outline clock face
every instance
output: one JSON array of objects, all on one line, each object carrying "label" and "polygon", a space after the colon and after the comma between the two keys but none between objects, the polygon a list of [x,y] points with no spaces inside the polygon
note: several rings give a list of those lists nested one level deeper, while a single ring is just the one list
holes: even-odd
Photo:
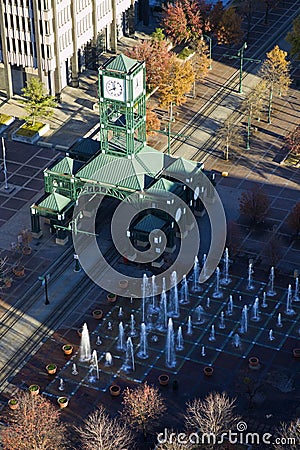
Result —
[{"label": "clock face", "polygon": [[119,79],[110,77],[103,76],[104,97],[107,98],[121,101],[125,101],[125,85],[124,80]]},{"label": "clock face", "polygon": [[140,71],[133,79],[133,92],[134,98],[136,98],[143,93],[144,85],[144,80],[143,71]]}]

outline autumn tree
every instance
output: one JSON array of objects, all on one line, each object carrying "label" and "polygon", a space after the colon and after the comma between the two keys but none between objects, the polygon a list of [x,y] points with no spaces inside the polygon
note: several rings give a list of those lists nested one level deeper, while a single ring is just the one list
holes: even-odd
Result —
[{"label": "autumn tree", "polygon": [[127,388],[124,393],[123,408],[121,414],[124,419],[132,428],[143,431],[144,437],[164,413],[166,409],[165,403],[157,388],[150,386],[146,383],[134,389]]},{"label": "autumn tree", "polygon": [[34,396],[29,392],[23,392],[16,396],[18,403],[18,409],[10,411],[8,419],[8,426],[4,428],[1,434],[1,439],[4,450],[62,450],[67,447],[65,445],[66,427],[60,421],[60,414],[58,410],[51,402],[41,395]]},{"label": "autumn tree", "polygon": [[275,93],[279,94],[279,96],[287,92],[288,88],[291,83],[291,77],[290,79],[289,69],[290,63],[286,59],[288,53],[282,50],[276,45],[273,50],[267,53],[267,58],[263,63],[260,70],[260,75],[265,82],[266,82],[269,93],[268,110],[268,122],[271,123],[271,118],[273,95]]},{"label": "autumn tree", "polygon": [[300,125],[299,125],[295,127],[295,129],[288,133],[285,138],[286,142],[290,152],[294,154],[299,155],[300,153]]},{"label": "autumn tree", "polygon": [[56,105],[55,98],[52,96],[47,94],[44,87],[43,83],[38,79],[33,77],[26,83],[26,87],[22,89],[23,95],[26,99],[21,102],[24,103],[27,114],[25,117],[26,122],[30,123],[34,126],[38,118],[50,118],[54,113],[53,109]]},{"label": "autumn tree", "polygon": [[199,40],[202,34],[202,21],[199,8],[199,3],[195,0],[177,0],[174,4],[168,3],[164,10],[163,25],[166,33],[170,38],[174,44],[177,44],[189,42],[195,42]]},{"label": "autumn tree", "polygon": [[217,135],[221,142],[220,143],[224,153],[224,159],[228,161],[229,157],[230,149],[237,148],[242,141],[241,130],[240,126],[236,122],[232,116],[228,117],[224,122],[217,131]]},{"label": "autumn tree", "polygon": [[217,33],[218,44],[227,44],[238,43],[241,39],[243,35],[241,24],[241,17],[237,13],[235,7],[228,7],[224,12],[218,26]]},{"label": "autumn tree", "polygon": [[98,409],[91,413],[84,421],[83,426],[75,428],[80,437],[81,445],[81,450],[123,450],[126,448],[132,449],[134,446],[133,437],[130,430],[126,426],[116,419],[110,418],[102,404]]},{"label": "autumn tree", "polygon": [[239,206],[240,212],[250,218],[250,220],[256,224],[263,222],[267,214],[267,211],[269,207],[269,200],[267,195],[260,189],[258,185],[256,185],[250,190],[242,193],[240,198],[240,202]]},{"label": "autumn tree", "polygon": [[162,87],[160,91],[160,101],[163,106],[168,105],[179,105],[183,104],[186,100],[186,94],[190,92],[194,81],[195,77],[192,65],[190,61],[183,62],[174,56],[173,56],[171,61],[170,70],[169,70],[166,82]]},{"label": "autumn tree", "polygon": [[197,44],[195,48],[195,51],[193,57],[191,58],[191,62],[194,73],[195,79],[195,81],[200,81],[204,79],[208,72],[210,65],[210,63],[208,47],[204,41],[200,40]]},{"label": "autumn tree", "polygon": [[160,128],[161,122],[156,113],[151,107],[152,106],[147,106],[146,113],[146,130],[147,136],[153,136],[157,134],[157,130],[161,129]]},{"label": "autumn tree", "polygon": [[195,399],[187,404],[187,408],[185,416],[186,429],[208,435],[219,436],[223,433],[225,433],[233,429],[240,417],[234,413],[235,403],[235,399],[231,399],[224,393],[211,392],[203,400],[199,399]]},{"label": "autumn tree", "polygon": [[160,40],[153,38],[154,39],[147,40],[126,52],[126,55],[137,60],[144,60],[146,65],[146,78],[147,90],[150,91],[155,88],[161,89],[166,82],[168,76],[168,72],[171,64],[171,53],[168,48],[168,42],[165,40]]},{"label": "autumn tree", "polygon": [[158,433],[157,437],[158,445],[156,445],[155,450],[192,450],[194,447],[195,449],[194,445],[189,442],[187,436],[185,438],[183,443],[182,434],[180,435],[175,431],[172,429],[164,429],[164,433]]},{"label": "autumn tree", "polygon": [[291,212],[287,218],[287,223],[290,229],[294,232],[297,237],[300,235],[300,202],[296,204]]},{"label": "autumn tree", "polygon": [[290,31],[287,35],[286,40],[291,46],[290,52],[292,57],[297,57],[298,60],[300,56],[300,14],[293,22],[293,26],[292,31]]},{"label": "autumn tree", "polygon": [[247,119],[247,140],[246,149],[249,150],[250,148],[250,139],[252,122],[254,118],[260,119],[266,95],[266,84],[263,80],[255,86],[244,100],[241,107],[242,112],[246,115]]},{"label": "autumn tree", "polygon": [[298,450],[300,445],[300,418],[294,420],[289,423],[282,423],[277,431],[276,436],[275,442],[273,445],[275,450]]}]

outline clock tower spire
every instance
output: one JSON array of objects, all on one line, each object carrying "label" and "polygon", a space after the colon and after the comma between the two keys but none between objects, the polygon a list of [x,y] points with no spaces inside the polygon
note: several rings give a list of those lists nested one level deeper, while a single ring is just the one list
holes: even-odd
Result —
[{"label": "clock tower spire", "polygon": [[145,77],[145,63],[130,58],[120,53],[117,57],[113,57],[106,62],[99,71],[99,100],[100,122],[100,148],[102,152],[121,156],[137,154],[146,144],[146,100]]}]

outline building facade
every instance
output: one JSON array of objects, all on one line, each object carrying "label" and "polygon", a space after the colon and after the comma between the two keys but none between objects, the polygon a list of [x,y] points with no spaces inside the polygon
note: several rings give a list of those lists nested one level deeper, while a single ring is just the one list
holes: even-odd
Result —
[{"label": "building facade", "polygon": [[78,73],[86,67],[88,51],[94,49],[93,55],[95,59],[97,51],[106,50],[116,51],[117,43],[117,37],[121,35],[128,26],[128,17],[134,17],[134,0],[0,0],[0,90],[5,91],[8,98],[15,94],[20,94],[27,81],[32,77],[40,78],[51,95],[58,95],[65,86],[69,85],[78,87]]}]

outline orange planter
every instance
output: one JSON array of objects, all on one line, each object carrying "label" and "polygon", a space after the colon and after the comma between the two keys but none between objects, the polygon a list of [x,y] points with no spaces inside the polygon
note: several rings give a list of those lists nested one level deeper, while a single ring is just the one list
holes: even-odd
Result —
[{"label": "orange planter", "polygon": [[115,396],[115,397],[120,395],[121,391],[121,387],[118,385],[114,384],[109,387],[109,389],[111,396]]},{"label": "orange planter", "polygon": [[60,408],[64,408],[68,406],[68,402],[69,402],[68,398],[64,397],[59,397],[58,400],[57,400],[60,407]]},{"label": "orange planter", "polygon": [[48,364],[46,367],[46,369],[48,373],[48,374],[52,375],[56,373],[57,369],[57,366],[54,364]]},{"label": "orange planter", "polygon": [[103,311],[101,310],[94,310],[93,313],[92,312],[94,318],[97,319],[101,319],[103,316]]},{"label": "orange planter", "polygon": [[29,386],[29,390],[31,394],[31,395],[35,396],[39,394],[40,391],[40,387],[37,385],[31,385]]},{"label": "orange planter", "polygon": [[11,410],[15,410],[19,407],[18,400],[13,398],[9,400],[8,403],[9,407]]},{"label": "orange planter", "polygon": [[165,374],[161,374],[160,376],[159,374],[158,380],[160,385],[164,386],[168,385],[169,381],[169,375]]},{"label": "orange planter", "polygon": [[73,351],[73,346],[69,344],[67,344],[63,346],[62,349],[65,355],[71,355]]},{"label": "orange planter", "polygon": [[110,293],[107,295],[107,300],[110,302],[115,302],[117,298],[116,294]]},{"label": "orange planter", "polygon": [[208,366],[206,368],[205,366],[203,370],[205,375],[206,376],[212,376],[214,369],[212,367]]}]

